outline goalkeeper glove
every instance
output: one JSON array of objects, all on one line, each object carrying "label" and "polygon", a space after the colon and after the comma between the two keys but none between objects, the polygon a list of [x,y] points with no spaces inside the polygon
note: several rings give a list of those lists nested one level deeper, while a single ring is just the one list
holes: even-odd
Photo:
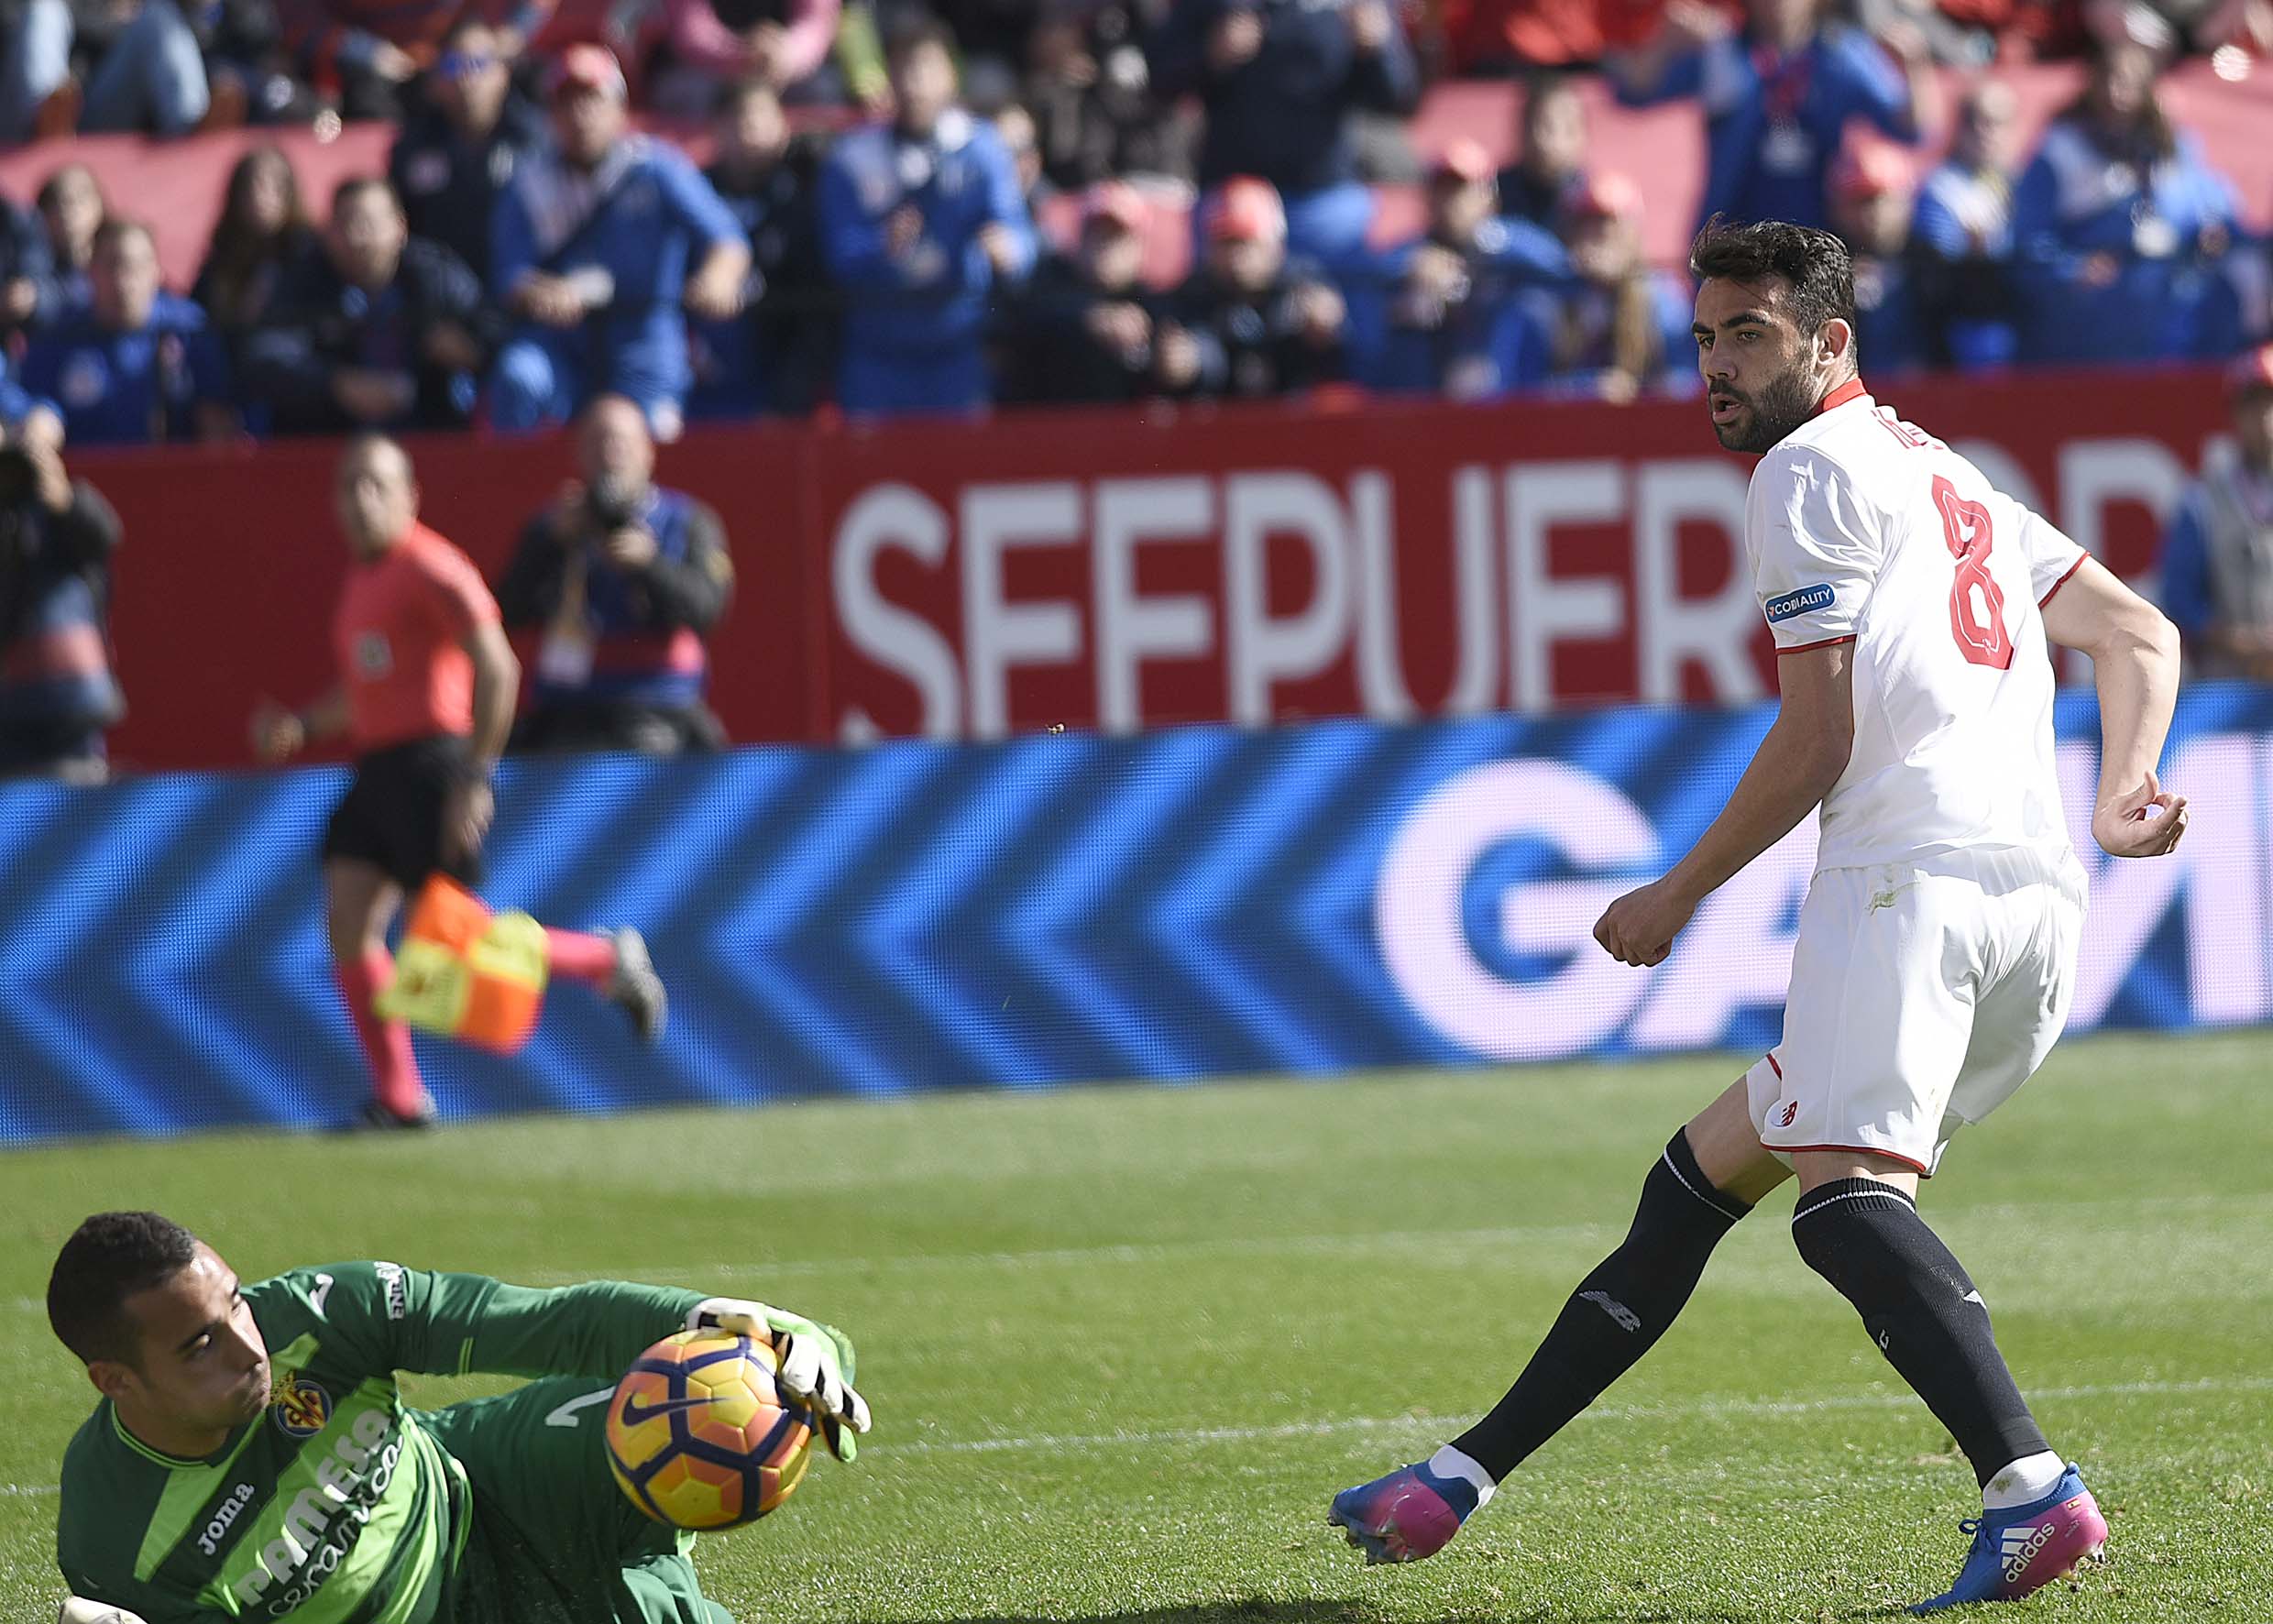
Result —
[{"label": "goalkeeper glove", "polygon": [[69,1597],[62,1602],[57,1624],[146,1624],[139,1616],[123,1608],[78,1597]]},{"label": "goalkeeper glove", "polygon": [[711,1297],[696,1305],[687,1315],[686,1328],[691,1331],[713,1330],[763,1341],[776,1353],[782,1388],[816,1410],[830,1452],[848,1464],[857,1457],[856,1435],[869,1431],[872,1420],[867,1403],[851,1385],[856,1358],[851,1339],[840,1331],[762,1302]]}]

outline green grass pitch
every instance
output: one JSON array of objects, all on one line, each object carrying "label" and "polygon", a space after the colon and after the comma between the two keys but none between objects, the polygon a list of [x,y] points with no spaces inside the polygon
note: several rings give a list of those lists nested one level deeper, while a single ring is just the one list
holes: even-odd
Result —
[{"label": "green grass pitch", "polygon": [[[1686,1316],[1644,1365],[1527,1465],[1446,1554],[1415,1568],[1365,1570],[1323,1519],[1332,1491],[1422,1453],[1499,1395],[1578,1278],[1623,1232],[1641,1178],[1672,1127],[1735,1072],[1707,1060],[1071,1093],[498,1124],[415,1139],[210,1138],[0,1156],[0,1364],[14,1422],[0,1436],[0,1620],[48,1623],[58,1594],[50,1556],[55,1465],[91,1394],[46,1329],[38,1300],[55,1245],[88,1209],[152,1204],[199,1228],[249,1278],[293,1264],[371,1256],[542,1283],[620,1275],[768,1298],[851,1328],[878,1428],[855,1469],[821,1461],[777,1519],[700,1547],[710,1588],[745,1620],[1115,1619],[1135,1624],[1369,1624],[1375,1620],[1818,1620],[1870,1618],[1941,1588],[1962,1554],[1955,1520],[1976,1504],[1967,1466],[1788,1243],[1789,1187],[1727,1241]],[[2056,1445],[2083,1463],[2115,1531],[2107,1564],[2000,1616],[2026,1620],[2273,1620],[2273,1037],[2257,1034],[2075,1041],[1995,1122],[1961,1138],[1924,1207],[1982,1285],[2008,1355]],[[439,1403],[465,1389],[420,1380],[413,1399]]]}]

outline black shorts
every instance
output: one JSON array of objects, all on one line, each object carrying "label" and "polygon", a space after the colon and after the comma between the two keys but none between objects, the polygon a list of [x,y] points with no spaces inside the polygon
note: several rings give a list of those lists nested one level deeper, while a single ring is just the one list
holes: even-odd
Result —
[{"label": "black shorts", "polygon": [[322,849],[324,857],[357,860],[377,866],[412,893],[434,872],[443,872],[472,890],[480,883],[480,855],[477,849],[445,863],[442,854],[445,813],[449,796],[475,775],[464,739],[453,736],[434,736],[382,748],[358,759],[351,785],[328,821]]}]

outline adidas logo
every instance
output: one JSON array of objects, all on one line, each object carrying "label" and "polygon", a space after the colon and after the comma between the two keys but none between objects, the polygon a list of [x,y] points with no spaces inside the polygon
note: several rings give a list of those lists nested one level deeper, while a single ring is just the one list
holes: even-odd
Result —
[{"label": "adidas logo", "polygon": [[2049,1520],[2033,1526],[2018,1525],[2004,1531],[2000,1537],[2003,1574],[2007,1582],[2017,1581],[2031,1561],[2059,1532],[2057,1521]]}]

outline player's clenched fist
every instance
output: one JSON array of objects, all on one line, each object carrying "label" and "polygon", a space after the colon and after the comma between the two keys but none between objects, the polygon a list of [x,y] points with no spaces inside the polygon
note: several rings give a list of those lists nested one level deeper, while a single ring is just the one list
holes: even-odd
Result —
[{"label": "player's clenched fist", "polygon": [[1662,879],[1620,897],[1605,912],[1593,929],[1596,940],[1617,960],[1638,967],[1653,966],[1665,960],[1675,934],[1686,924],[1696,909],[1697,902]]},{"label": "player's clenched fist", "polygon": [[2162,791],[2151,770],[2134,789],[2093,808],[2092,830],[2098,844],[2111,855],[2126,859],[2162,856],[2176,848],[2188,825],[2188,802],[2184,796]]},{"label": "player's clenched fist", "polygon": [[828,1445],[841,1462],[851,1462],[857,1455],[855,1435],[869,1431],[872,1420],[867,1403],[851,1385],[856,1359],[851,1341],[843,1333],[788,1311],[752,1300],[712,1298],[697,1304],[686,1318],[689,1331],[715,1330],[766,1341],[780,1361],[779,1378],[784,1388],[818,1410]]}]

